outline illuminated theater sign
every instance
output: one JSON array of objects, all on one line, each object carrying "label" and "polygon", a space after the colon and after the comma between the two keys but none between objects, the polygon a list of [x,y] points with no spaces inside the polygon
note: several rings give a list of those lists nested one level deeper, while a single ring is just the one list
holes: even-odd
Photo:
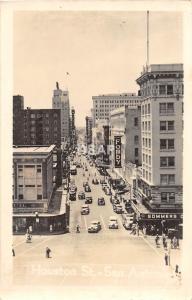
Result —
[{"label": "illuminated theater sign", "polygon": [[114,139],[114,154],[115,168],[119,168],[123,167],[121,165],[121,136],[115,136]]}]

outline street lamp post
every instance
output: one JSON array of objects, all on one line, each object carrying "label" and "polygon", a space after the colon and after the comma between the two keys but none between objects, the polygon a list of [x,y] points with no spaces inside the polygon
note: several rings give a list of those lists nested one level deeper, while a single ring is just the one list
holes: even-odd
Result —
[{"label": "street lamp post", "polygon": [[39,230],[39,217],[38,212],[35,212],[35,216],[36,226],[37,234]]}]

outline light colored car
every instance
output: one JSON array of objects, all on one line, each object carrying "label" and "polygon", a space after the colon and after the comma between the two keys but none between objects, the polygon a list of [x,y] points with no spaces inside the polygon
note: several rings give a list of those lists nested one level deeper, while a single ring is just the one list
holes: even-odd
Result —
[{"label": "light colored car", "polygon": [[119,214],[123,213],[123,209],[122,205],[118,204],[116,205],[114,205],[113,208],[114,212],[119,213]]},{"label": "light colored car", "polygon": [[82,215],[86,215],[89,214],[90,210],[88,205],[82,205],[81,208],[81,213]]},{"label": "light colored car", "polygon": [[109,224],[108,225],[109,229],[118,229],[119,225],[118,227],[118,221],[116,217],[115,216],[111,216],[109,219]]},{"label": "light colored car", "polygon": [[94,222],[93,220],[88,228],[88,232],[91,233],[96,233],[100,231],[101,229],[101,225],[99,221],[98,220],[94,220]]}]

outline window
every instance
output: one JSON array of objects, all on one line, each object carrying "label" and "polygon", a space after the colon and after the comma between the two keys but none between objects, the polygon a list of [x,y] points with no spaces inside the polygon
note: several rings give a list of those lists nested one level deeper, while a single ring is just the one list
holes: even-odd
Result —
[{"label": "window", "polygon": [[175,175],[173,174],[169,174],[168,177],[168,183],[169,185],[174,184],[175,184]]},{"label": "window", "polygon": [[159,94],[161,95],[165,95],[166,93],[166,86],[164,85],[159,85]]},{"label": "window", "polygon": [[148,121],[148,131],[152,130],[151,129],[151,123],[152,122]]},{"label": "window", "polygon": [[175,193],[173,192],[171,193],[169,193],[169,201],[171,204],[175,203]]},{"label": "window", "polygon": [[162,150],[166,149],[166,145],[168,145],[166,143],[166,139],[160,139],[160,149]]},{"label": "window", "polygon": [[173,85],[167,85],[167,95],[172,95],[173,93]]},{"label": "window", "polygon": [[174,113],[174,103],[169,102],[168,104],[167,102],[167,112],[170,113]]},{"label": "window", "polygon": [[147,114],[147,104],[145,104],[145,114]]},{"label": "window", "polygon": [[150,104],[148,104],[148,114],[150,114]]},{"label": "window", "polygon": [[37,199],[40,200],[42,199],[42,195],[37,195]]},{"label": "window", "polygon": [[167,157],[160,157],[160,167],[167,167]]},{"label": "window", "polygon": [[151,165],[151,156],[149,154],[149,165]]},{"label": "window", "polygon": [[160,131],[165,131],[166,129],[166,121],[160,121]]},{"label": "window", "polygon": [[144,132],[144,122],[142,122],[142,129]]},{"label": "window", "polygon": [[138,159],[135,159],[135,164],[138,165]]},{"label": "window", "polygon": [[147,121],[145,121],[145,131],[147,131]]},{"label": "window", "polygon": [[31,114],[30,116],[31,118],[35,118],[35,114]]},{"label": "window", "polygon": [[168,157],[168,166],[170,167],[174,167],[175,165],[175,157]]},{"label": "window", "polygon": [[148,155],[146,153],[146,162],[148,165]]},{"label": "window", "polygon": [[134,119],[134,126],[138,126],[138,118],[136,116]]},{"label": "window", "polygon": [[166,103],[159,103],[159,112],[162,113],[166,113]]},{"label": "window", "polygon": [[151,139],[149,139],[149,148],[151,148]]},{"label": "window", "polygon": [[137,144],[138,144],[139,138],[137,134],[135,137],[134,135],[134,143]]},{"label": "window", "polygon": [[144,105],[142,105],[142,115],[144,115]]},{"label": "window", "polygon": [[151,173],[149,171],[149,180],[151,183]]},{"label": "window", "polygon": [[23,194],[19,194],[19,198],[20,200],[23,199]]},{"label": "window", "polygon": [[168,139],[168,149],[174,149],[174,139]]},{"label": "window", "polygon": [[167,175],[165,174],[161,174],[160,177],[160,184],[163,185],[167,185]]},{"label": "window", "polygon": [[146,137],[145,142],[145,146],[148,147],[148,139]]},{"label": "window", "polygon": [[174,121],[169,121],[167,122],[168,124],[168,130],[172,131],[173,129],[174,131]]},{"label": "window", "polygon": [[25,187],[35,187],[35,185],[25,185]]},{"label": "window", "polygon": [[135,148],[135,156],[138,156],[138,148]]},{"label": "window", "polygon": [[168,199],[167,195],[168,196],[166,192],[162,192],[161,195],[161,202],[163,203],[167,203],[167,197]]},{"label": "window", "polygon": [[41,167],[42,166],[37,166],[37,173],[41,173],[41,169],[42,171]]},{"label": "window", "polygon": [[143,162],[145,162],[145,154],[143,154]]}]

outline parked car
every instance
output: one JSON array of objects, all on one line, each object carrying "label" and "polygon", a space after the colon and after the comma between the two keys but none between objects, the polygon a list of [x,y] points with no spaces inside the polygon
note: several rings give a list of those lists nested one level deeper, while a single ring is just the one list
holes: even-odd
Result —
[{"label": "parked car", "polygon": [[125,229],[127,230],[131,230],[133,224],[134,218],[134,214],[122,214],[123,222],[122,222]]},{"label": "parked car", "polygon": [[91,204],[93,201],[92,197],[86,197],[85,200],[85,204]]},{"label": "parked car", "polygon": [[106,188],[105,190],[105,194],[111,196],[112,194],[111,190],[109,189],[111,188]]},{"label": "parked car", "polygon": [[81,200],[85,199],[85,193],[82,191],[78,193],[78,199]]},{"label": "parked car", "polygon": [[109,224],[108,225],[109,229],[118,229],[119,225],[118,227],[118,221],[116,217],[115,216],[111,216],[109,219]]},{"label": "parked car", "polygon": [[103,197],[99,197],[98,200],[98,205],[105,205],[105,199]]},{"label": "parked car", "polygon": [[88,228],[88,233],[96,233],[100,231],[101,229],[101,225],[99,221],[98,220],[94,220],[94,222],[93,220]]},{"label": "parked car", "polygon": [[118,204],[114,205],[113,206],[114,213],[115,212],[119,214],[123,213],[123,209],[122,205]]},{"label": "parked car", "polygon": [[91,192],[91,189],[89,185],[85,185],[84,189],[86,193],[87,192]]},{"label": "parked car", "polygon": [[92,180],[92,184],[96,184],[95,185],[99,184],[99,182],[97,178],[96,178]]},{"label": "parked car", "polygon": [[83,205],[81,208],[81,215],[85,215],[89,214],[90,210],[88,205]]}]

